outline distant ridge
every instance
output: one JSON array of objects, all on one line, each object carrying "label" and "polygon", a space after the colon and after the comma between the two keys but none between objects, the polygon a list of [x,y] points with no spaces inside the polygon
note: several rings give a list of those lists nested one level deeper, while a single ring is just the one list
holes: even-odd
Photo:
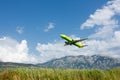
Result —
[{"label": "distant ridge", "polygon": [[105,56],[96,55],[88,56],[80,55],[78,56],[67,56],[60,58],[51,60],[47,62],[38,64],[29,64],[21,63],[5,62],[0,62],[0,69],[5,68],[16,68],[20,67],[33,68],[43,67],[44,69],[44,67],[47,68],[63,68],[67,69],[65,68],[78,69],[108,69],[120,67],[120,59],[116,58],[109,57]]},{"label": "distant ridge", "polygon": [[19,63],[9,62],[0,62],[0,68],[12,68],[25,67],[38,67],[36,65],[32,64]]},{"label": "distant ridge", "polygon": [[38,66],[52,68],[66,68],[81,69],[109,69],[113,68],[120,67],[120,60],[116,58],[112,58],[110,57],[97,55],[89,56],[80,55],[78,56],[68,56],[57,59],[54,59],[45,63],[41,64],[38,64]]}]

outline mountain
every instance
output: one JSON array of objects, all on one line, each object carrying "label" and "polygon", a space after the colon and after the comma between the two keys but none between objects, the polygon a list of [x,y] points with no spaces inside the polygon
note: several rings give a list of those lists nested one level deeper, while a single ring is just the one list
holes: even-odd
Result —
[{"label": "mountain", "polygon": [[20,63],[4,62],[0,62],[0,69],[5,68],[16,68],[20,67],[35,68],[41,67],[50,68],[65,68],[80,69],[109,69],[113,68],[120,67],[120,59],[108,57],[106,56],[101,56],[97,55],[89,56],[79,55],[81,56],[68,56],[57,59],[54,59],[50,61],[44,63],[38,64],[34,65],[36,64],[28,64]]},{"label": "mountain", "polygon": [[32,67],[37,67],[37,65],[29,64],[19,63],[7,62],[0,62],[0,69],[5,68],[12,68],[25,67],[31,68]]},{"label": "mountain", "polygon": [[68,56],[57,59],[52,60],[42,64],[38,64],[38,66],[42,67],[55,68],[67,68],[82,69],[97,69],[95,68],[100,69],[108,69],[113,68],[120,67],[120,60],[118,59],[105,56],[94,55],[92,56],[85,56],[81,55],[79,56]]}]

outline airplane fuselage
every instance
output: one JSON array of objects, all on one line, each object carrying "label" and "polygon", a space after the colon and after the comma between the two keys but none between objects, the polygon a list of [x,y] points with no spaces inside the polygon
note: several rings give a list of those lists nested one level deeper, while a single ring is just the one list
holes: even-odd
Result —
[{"label": "airplane fuselage", "polygon": [[[65,45],[74,45],[80,48],[85,47],[83,46],[87,46],[88,45],[84,45],[81,41],[88,39],[87,38],[79,40],[73,40],[73,39],[69,37],[64,34],[60,34],[60,37],[66,40],[65,43]],[[79,43],[78,44],[78,42],[79,42]]]}]

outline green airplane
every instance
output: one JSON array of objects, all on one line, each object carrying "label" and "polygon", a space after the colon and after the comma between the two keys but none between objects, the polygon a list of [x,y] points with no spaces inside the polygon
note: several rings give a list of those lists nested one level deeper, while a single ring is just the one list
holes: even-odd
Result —
[{"label": "green airplane", "polygon": [[82,41],[89,39],[87,38],[86,38],[78,40],[74,40],[66,35],[64,34],[60,34],[60,37],[66,40],[65,43],[65,45],[63,46],[70,45],[74,45],[80,48],[82,48],[86,46],[88,45],[84,45]]}]

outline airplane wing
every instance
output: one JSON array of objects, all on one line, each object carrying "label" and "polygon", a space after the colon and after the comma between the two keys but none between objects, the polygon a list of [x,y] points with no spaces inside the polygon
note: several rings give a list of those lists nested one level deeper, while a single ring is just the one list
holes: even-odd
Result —
[{"label": "airplane wing", "polygon": [[75,40],[74,39],[74,43],[80,42],[88,39],[89,38],[83,38],[85,39]]}]

